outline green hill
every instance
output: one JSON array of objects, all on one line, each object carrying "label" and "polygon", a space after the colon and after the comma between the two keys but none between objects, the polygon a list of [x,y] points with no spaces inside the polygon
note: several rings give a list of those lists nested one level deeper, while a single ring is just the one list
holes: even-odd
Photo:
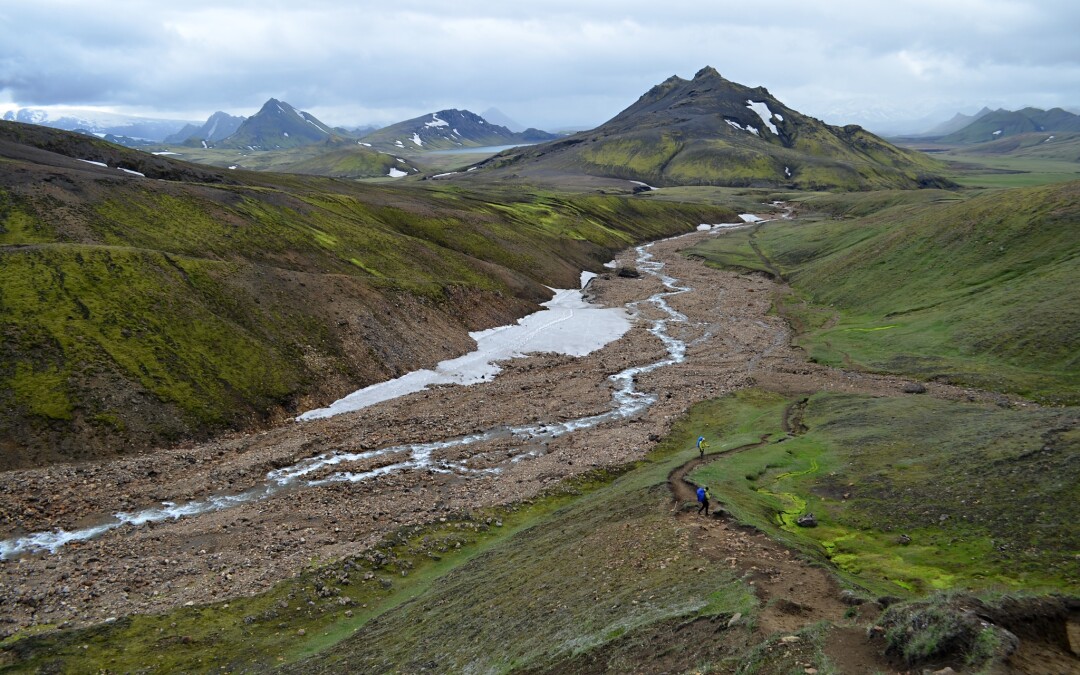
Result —
[{"label": "green hill", "polygon": [[982,116],[963,128],[938,139],[941,143],[961,144],[983,143],[1021,134],[1037,132],[1080,132],[1080,116],[1059,108],[1054,108],[1048,111],[1035,108],[1025,108],[1018,111],[1011,111],[1000,109]]},{"label": "green hill", "polygon": [[648,91],[636,103],[596,129],[540,145],[507,151],[486,161],[467,178],[474,180],[512,176],[533,179],[582,174],[639,181],[654,185],[782,186],[799,189],[846,189],[942,187],[952,185],[944,176],[944,166],[922,153],[900,149],[857,126],[834,127],[787,107],[763,88],[750,88],[724,79],[716,70],[706,67],[691,80],[672,77]]},{"label": "green hill", "polygon": [[570,199],[535,193],[475,195],[454,190],[402,189],[311,177],[212,170],[122,148],[75,134],[5,122],[0,128],[0,344],[0,464],[6,467],[93,456],[258,424],[329,401],[355,389],[464,352],[473,346],[466,332],[513,321],[551,295],[546,286],[576,287],[581,269],[596,269],[616,251],[641,240],[691,230],[696,224],[734,215],[725,209],[596,196]]},{"label": "green hill", "polygon": [[800,341],[816,360],[839,365],[852,362],[874,370],[911,373],[923,377],[1018,393],[1044,401],[1075,404],[1080,386],[1080,310],[1074,292],[1080,285],[1076,223],[1080,217],[1080,182],[988,193],[966,198],[942,195],[938,202],[889,194],[805,199],[803,208],[824,209],[833,216],[827,219],[771,223],[727,241],[720,237],[695,249],[695,253],[725,265],[737,259],[740,266],[765,265],[755,253],[740,252],[739,237],[788,280],[808,305],[792,304],[786,309],[805,331]]}]

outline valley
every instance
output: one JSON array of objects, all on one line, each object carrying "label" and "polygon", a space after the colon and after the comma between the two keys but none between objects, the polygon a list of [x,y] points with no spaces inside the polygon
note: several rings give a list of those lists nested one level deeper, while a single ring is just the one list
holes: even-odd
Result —
[{"label": "valley", "polygon": [[[373,672],[1080,673],[1080,532],[1072,516],[1080,497],[1080,270],[1074,115],[1058,110],[984,111],[965,126],[899,147],[855,125],[831,126],[705,67],[689,80],[671,76],[598,128],[563,136],[497,126],[466,110],[444,109],[359,135],[272,98],[249,119],[217,113],[202,127],[192,124],[151,155],[85,134],[0,122],[0,671],[9,672]],[[350,408],[335,400],[472,352],[486,334],[527,316],[494,374],[466,386],[438,382]],[[554,326],[603,321],[573,302],[548,319],[533,314],[561,288],[576,288],[586,271],[585,300],[620,315],[617,338],[582,356],[509,350]],[[713,514],[698,513],[696,487],[710,488]]]}]

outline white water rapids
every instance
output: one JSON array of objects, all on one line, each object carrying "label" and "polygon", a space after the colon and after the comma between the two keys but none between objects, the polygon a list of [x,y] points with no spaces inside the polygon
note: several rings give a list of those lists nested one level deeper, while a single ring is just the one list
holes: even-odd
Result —
[{"label": "white water rapids", "polygon": [[[133,512],[119,512],[100,524],[82,529],[45,531],[0,541],[0,560],[26,553],[43,552],[53,553],[69,542],[88,540],[127,524],[138,525],[218,511],[270,497],[278,493],[344,481],[358,482],[405,469],[424,469],[447,473],[499,473],[500,468],[476,469],[468,466],[468,460],[454,461],[435,458],[436,451],[507,437],[521,441],[520,453],[508,459],[511,463],[540,455],[543,441],[608,422],[633,417],[653,404],[656,396],[635,390],[635,379],[638,375],[681,362],[685,359],[686,343],[668,334],[669,323],[685,323],[688,318],[667,305],[666,298],[690,290],[662,272],[664,264],[654,260],[649,244],[637,247],[637,266],[640,271],[658,278],[666,289],[645,300],[627,304],[628,311],[636,312],[641,305],[650,304],[660,310],[662,318],[653,320],[649,331],[665,344],[667,357],[656,362],[626,369],[609,377],[614,386],[613,407],[609,412],[566,421],[493,428],[479,433],[434,442],[394,446],[356,453],[335,451],[303,459],[293,465],[270,471],[261,483],[240,493],[214,495],[182,504],[163,502],[161,506]],[[404,458],[397,462],[364,471],[342,470],[316,480],[305,477],[322,469],[393,454],[401,454]],[[732,224],[709,226],[715,228],[736,226]]]}]

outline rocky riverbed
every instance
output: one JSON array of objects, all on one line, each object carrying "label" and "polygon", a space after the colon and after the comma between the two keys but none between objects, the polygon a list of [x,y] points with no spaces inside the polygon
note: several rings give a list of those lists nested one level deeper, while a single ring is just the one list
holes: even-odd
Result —
[{"label": "rocky riverbed", "polygon": [[[642,414],[557,436],[526,439],[499,433],[479,442],[439,450],[437,460],[468,469],[444,471],[431,466],[389,472],[357,482],[341,481],[287,491],[222,510],[162,522],[120,526],[88,541],[70,543],[51,553],[28,553],[0,562],[1,635],[35,624],[88,624],[136,612],[150,612],[255,593],[311,564],[358,553],[401,525],[430,521],[448,513],[528,499],[570,475],[640,459],[692,404],[752,385],[796,393],[828,390],[902,396],[907,380],[825,368],[809,362],[790,343],[790,327],[768,311],[780,286],[763,276],[716,271],[678,252],[713,233],[700,232],[651,245],[649,251],[665,265],[664,272],[690,289],[665,300],[687,320],[666,326],[687,347],[684,361],[637,375],[634,387],[657,398]],[[218,494],[236,494],[265,483],[269,472],[324,453],[365,451],[452,438],[504,427],[568,421],[609,412],[613,408],[611,374],[666,359],[667,346],[649,330],[660,309],[640,302],[634,327],[622,338],[585,357],[541,355],[509,362],[496,380],[466,387],[440,386],[333,418],[288,424],[262,433],[234,435],[201,445],[166,449],[125,459],[7,472],[0,476],[0,538],[8,539],[32,532],[84,527],[105,521],[115,512],[131,512],[168,502],[180,504]],[[665,291],[658,276],[624,277],[611,273],[592,280],[588,290],[593,301],[608,306],[626,306]],[[393,464],[402,458],[392,452],[325,469],[311,478]],[[984,396],[977,392],[929,383],[927,395],[958,399]],[[638,253],[628,250],[618,262],[634,267]]]}]

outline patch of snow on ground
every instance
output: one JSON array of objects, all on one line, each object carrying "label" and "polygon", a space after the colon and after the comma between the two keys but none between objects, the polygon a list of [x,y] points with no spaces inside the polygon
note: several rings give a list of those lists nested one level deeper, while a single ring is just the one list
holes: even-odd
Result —
[{"label": "patch of snow on ground", "polygon": [[[201,144],[204,149],[206,149],[209,147],[206,141],[202,139]],[[251,147],[250,145],[249,148]]]},{"label": "patch of snow on ground", "polygon": [[404,148],[404,145],[401,140],[396,140],[394,144],[398,147]]},{"label": "patch of snow on ground", "polygon": [[454,172],[450,172],[438,174],[437,174],[431,177],[434,179],[436,179],[456,174],[460,172],[452,171]]},{"label": "patch of snow on ground", "polygon": [[1000,129],[993,132],[992,135],[997,136],[1003,133],[1003,131],[1004,130]]},{"label": "patch of snow on ground", "polygon": [[371,148],[373,146],[369,143],[358,141],[357,143],[360,145]]},{"label": "patch of snow on ground", "polygon": [[230,170],[234,170],[238,168],[237,165],[232,165],[228,167]]},{"label": "patch of snow on ground", "polygon": [[1044,143],[1052,140],[1056,137],[1054,135],[1050,135],[1049,137],[1044,140]]},{"label": "patch of snow on ground", "polygon": [[744,130],[742,126],[738,123],[732,120],[726,119],[725,118],[725,122],[729,124],[732,127],[739,130]]},{"label": "patch of snow on ground", "polygon": [[408,175],[408,173],[393,167],[389,169],[388,176],[394,178],[398,178],[403,177]]},{"label": "patch of snow on ground", "polygon": [[[603,308],[584,302],[581,290],[555,290],[555,298],[543,304],[545,309],[520,319],[516,324],[470,333],[477,344],[477,350],[457,358],[441,362],[432,370],[415,371],[393,380],[369,386],[351,394],[325,408],[310,411],[297,418],[303,421],[354,411],[377,403],[422,390],[436,384],[472,384],[491,380],[500,370],[497,362],[534,353],[551,352],[576,356],[584,356],[623,336],[632,325],[624,308]],[[582,281],[587,282],[588,273],[582,273]]]},{"label": "patch of snow on ground", "polygon": [[432,121],[425,123],[425,127],[436,127],[449,126],[449,123],[437,117],[437,114],[432,113]]},{"label": "patch of snow on ground", "polygon": [[762,120],[774,135],[779,135],[776,127],[771,121],[772,113],[764,102],[756,102],[748,100],[745,104],[760,116]]},{"label": "patch of snow on ground", "polygon": [[414,132],[413,136],[411,140],[415,144],[419,147],[423,147],[423,142],[417,133]]},{"label": "patch of snow on ground", "polygon": [[655,190],[658,189],[644,182],[632,180],[628,181],[630,182],[647,188],[650,190]]},{"label": "patch of snow on ground", "polygon": [[748,131],[756,135],[760,136],[760,134],[758,128],[748,125],[744,128]]},{"label": "patch of snow on ground", "polygon": [[469,168],[465,171],[469,172],[474,171],[480,168],[481,167],[474,166]]},{"label": "patch of snow on ground", "polygon": [[394,158],[399,162],[404,163],[406,163],[404,159],[397,157]]},{"label": "patch of snow on ground", "polygon": [[179,155],[180,153],[173,152],[169,151],[161,151],[157,152],[150,153],[156,156],[171,155]]},{"label": "patch of snow on ground", "polygon": [[108,168],[108,165],[105,163],[91,160],[79,159],[79,161],[83,162],[102,167]]},{"label": "patch of snow on ground", "polygon": [[613,269],[617,269],[618,265],[617,261],[613,260],[608,262],[607,262],[602,265],[606,268]]},{"label": "patch of snow on ground", "polygon": [[791,177],[792,173],[789,167],[785,166],[784,172],[786,177]]},{"label": "patch of snow on ground", "polygon": [[452,134],[460,136],[460,134],[456,128],[452,129]]},{"label": "patch of snow on ground", "polygon": [[289,137],[289,136],[288,132],[283,132],[283,136],[287,138]]},{"label": "patch of snow on ground", "polygon": [[132,170],[126,169],[121,167],[117,167],[120,168],[118,169],[129,174],[141,177],[145,177],[145,174]]},{"label": "patch of snow on ground", "polygon": [[758,216],[754,214],[747,213],[745,214],[740,214],[740,218],[747,223],[760,222],[764,220]]}]

